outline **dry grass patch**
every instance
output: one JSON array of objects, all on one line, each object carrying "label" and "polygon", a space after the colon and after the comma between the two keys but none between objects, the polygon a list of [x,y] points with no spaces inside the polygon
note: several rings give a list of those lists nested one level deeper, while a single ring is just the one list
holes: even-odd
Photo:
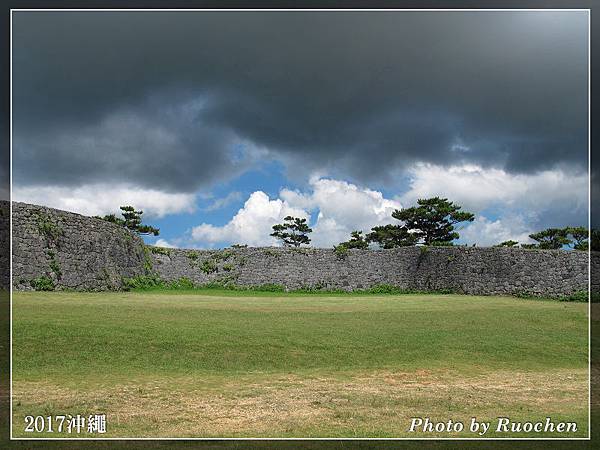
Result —
[{"label": "dry grass patch", "polygon": [[[215,380],[190,377],[133,382],[97,389],[76,390],[42,382],[18,382],[13,390],[15,435],[22,436],[23,414],[28,413],[54,414],[106,412],[109,432],[106,436],[149,437],[249,437],[297,437],[302,436],[327,437],[396,437],[409,436],[407,430],[412,417],[427,416],[434,420],[468,420],[474,415],[480,420],[493,421],[500,415],[531,420],[549,416],[564,417],[571,420],[585,418],[587,413],[587,373],[583,370],[566,370],[538,373],[501,371],[467,378],[451,372],[422,370],[414,372],[383,371],[355,374],[339,374],[307,377],[296,375],[251,376],[229,377],[218,384]],[[580,419],[580,435],[585,435],[587,425]]]}]

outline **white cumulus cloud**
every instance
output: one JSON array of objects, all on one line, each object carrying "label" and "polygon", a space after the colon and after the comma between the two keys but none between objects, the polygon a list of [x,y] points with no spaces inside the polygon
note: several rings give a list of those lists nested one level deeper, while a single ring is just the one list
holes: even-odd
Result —
[{"label": "white cumulus cloud", "polygon": [[399,201],[384,198],[381,192],[362,187],[343,181],[324,178],[314,178],[309,182],[313,192],[305,193],[284,189],[280,192],[280,196],[291,205],[306,209],[319,211],[312,236],[313,245],[321,247],[328,247],[348,239],[352,230],[361,230],[368,233],[373,226],[386,224],[392,222],[391,214],[395,209],[399,209],[401,205]]},{"label": "white cumulus cloud", "polygon": [[508,240],[513,240],[521,243],[529,243],[534,241],[528,237],[533,231],[529,222],[522,215],[515,215],[492,220],[489,219],[484,216],[479,216],[470,224],[463,229],[459,229],[461,239],[464,243],[471,244],[475,243],[480,246],[492,246]]},{"label": "white cumulus cloud", "polygon": [[466,209],[477,211],[494,206],[520,207],[538,211],[560,205],[568,205],[571,210],[587,211],[588,203],[588,177],[586,173],[569,173],[558,169],[542,171],[534,174],[512,174],[500,169],[486,168],[473,165],[446,167],[429,164],[418,164],[409,170],[410,180],[410,189],[398,198],[405,204],[414,204],[418,198],[425,198],[435,196],[445,197],[460,204]]},{"label": "white cumulus cloud", "polygon": [[271,199],[262,191],[254,192],[234,217],[225,226],[216,226],[204,223],[192,229],[192,241],[210,246],[220,243],[241,243],[251,245],[278,245],[277,241],[269,236],[272,231],[272,225],[282,222],[285,216],[290,215],[309,219],[312,212],[318,212],[315,223],[311,225],[313,232],[310,236],[312,245],[318,247],[329,247],[349,238],[351,231],[360,230],[367,232],[375,225],[390,223],[392,210],[400,208],[400,202],[384,198],[383,193],[342,181],[322,178],[313,178],[310,182],[311,191],[305,192],[284,189],[280,191],[279,198]]},{"label": "white cumulus cloud", "polygon": [[12,200],[46,206],[90,216],[120,212],[119,207],[125,205],[131,205],[144,211],[144,217],[151,217],[160,218],[166,215],[185,212],[190,213],[195,210],[195,195],[184,193],[169,193],[152,189],[145,189],[128,185],[92,184],[73,188],[52,186],[42,187],[14,187]]},{"label": "white cumulus cloud", "polygon": [[272,225],[282,222],[284,217],[289,215],[297,217],[309,218],[309,214],[305,210],[290,206],[286,201],[279,199],[269,199],[268,195],[261,191],[253,192],[244,205],[226,225],[220,227],[205,223],[193,228],[191,234],[192,240],[210,246],[220,243],[237,243],[255,246],[276,245],[276,240],[269,235],[272,231]]},{"label": "white cumulus cloud", "polygon": [[[472,165],[445,167],[428,164],[418,164],[409,170],[409,190],[397,198],[405,204],[415,204],[418,198],[426,198],[434,196],[446,197],[460,205],[466,210],[477,214],[474,223],[459,225],[460,241],[481,246],[494,245],[506,240],[515,240],[521,243],[533,242],[528,235],[547,227],[574,225],[586,222],[588,206],[588,177],[586,173],[572,173],[558,169],[546,170],[531,174],[512,174],[500,169],[488,168]],[[494,210],[495,220],[489,219],[486,214]]]}]

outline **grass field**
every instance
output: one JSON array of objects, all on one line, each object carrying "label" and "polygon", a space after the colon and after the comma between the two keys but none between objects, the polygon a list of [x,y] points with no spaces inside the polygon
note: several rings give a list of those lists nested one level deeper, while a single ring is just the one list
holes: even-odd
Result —
[{"label": "grass field", "polygon": [[[471,417],[495,423],[499,415],[518,421],[552,420],[578,422],[577,434],[518,433],[519,437],[552,437],[587,436],[588,408],[587,335],[587,304],[510,298],[445,295],[331,296],[209,291],[203,292],[87,293],[15,293],[13,297],[13,436],[18,437],[59,437],[55,434],[24,433],[24,415],[90,414],[106,412],[108,433],[102,437],[396,437],[475,436],[470,433],[407,433],[411,416],[468,422]],[[516,436],[487,432],[486,437]]]}]

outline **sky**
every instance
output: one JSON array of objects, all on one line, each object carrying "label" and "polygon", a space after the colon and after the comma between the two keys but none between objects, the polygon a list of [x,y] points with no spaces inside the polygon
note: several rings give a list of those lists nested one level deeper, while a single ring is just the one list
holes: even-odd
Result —
[{"label": "sky", "polygon": [[145,221],[161,229],[161,236],[145,238],[156,245],[215,249],[237,243],[255,246],[279,245],[270,235],[272,226],[288,215],[306,218],[313,229],[312,245],[326,248],[348,239],[351,231],[397,222],[390,216],[393,210],[414,205],[419,197],[444,196],[476,215],[475,222],[459,226],[460,244],[487,246],[511,239],[528,243],[530,233],[549,227],[588,225],[588,20],[586,11],[455,12],[51,12],[13,12],[13,200],[50,206],[87,215],[115,213],[120,205],[130,204],[144,211]]}]

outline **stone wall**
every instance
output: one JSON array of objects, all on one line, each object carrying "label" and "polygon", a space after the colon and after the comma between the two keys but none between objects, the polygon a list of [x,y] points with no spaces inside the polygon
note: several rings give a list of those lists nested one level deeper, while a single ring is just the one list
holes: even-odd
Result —
[{"label": "stone wall", "polygon": [[471,294],[530,294],[544,296],[561,296],[588,288],[588,256],[586,252],[462,247],[410,247],[387,250],[349,250],[346,255],[335,254],[332,249],[242,248],[219,250],[191,250],[145,247],[139,238],[118,226],[101,220],[38,206],[13,202],[13,284],[16,289],[31,289],[40,278],[49,279],[58,288],[101,290],[121,288],[122,279],[155,272],[165,282],[185,277],[198,284],[214,282],[250,286],[278,284],[290,289],[303,288],[318,288],[363,289],[382,284],[394,285],[407,290],[449,290]]},{"label": "stone wall", "polygon": [[289,289],[306,288],[338,288],[347,290],[362,289],[381,284],[387,284],[410,290],[447,290],[471,294],[524,294],[560,296],[587,289],[588,255],[584,252],[512,249],[507,248],[437,247],[407,247],[388,250],[351,250],[344,256],[337,255],[330,249],[247,248],[210,251],[171,249],[152,249],[153,267],[163,280],[174,280],[184,277],[197,283],[228,282],[244,286],[254,286],[266,284],[280,284]]},{"label": "stone wall", "polygon": [[140,238],[117,225],[102,220],[45,207],[13,202],[13,288],[24,290],[31,289],[41,283],[47,286],[49,282],[58,289],[95,290],[105,290],[120,289],[123,277],[131,277],[143,274],[145,258],[144,244]]}]

